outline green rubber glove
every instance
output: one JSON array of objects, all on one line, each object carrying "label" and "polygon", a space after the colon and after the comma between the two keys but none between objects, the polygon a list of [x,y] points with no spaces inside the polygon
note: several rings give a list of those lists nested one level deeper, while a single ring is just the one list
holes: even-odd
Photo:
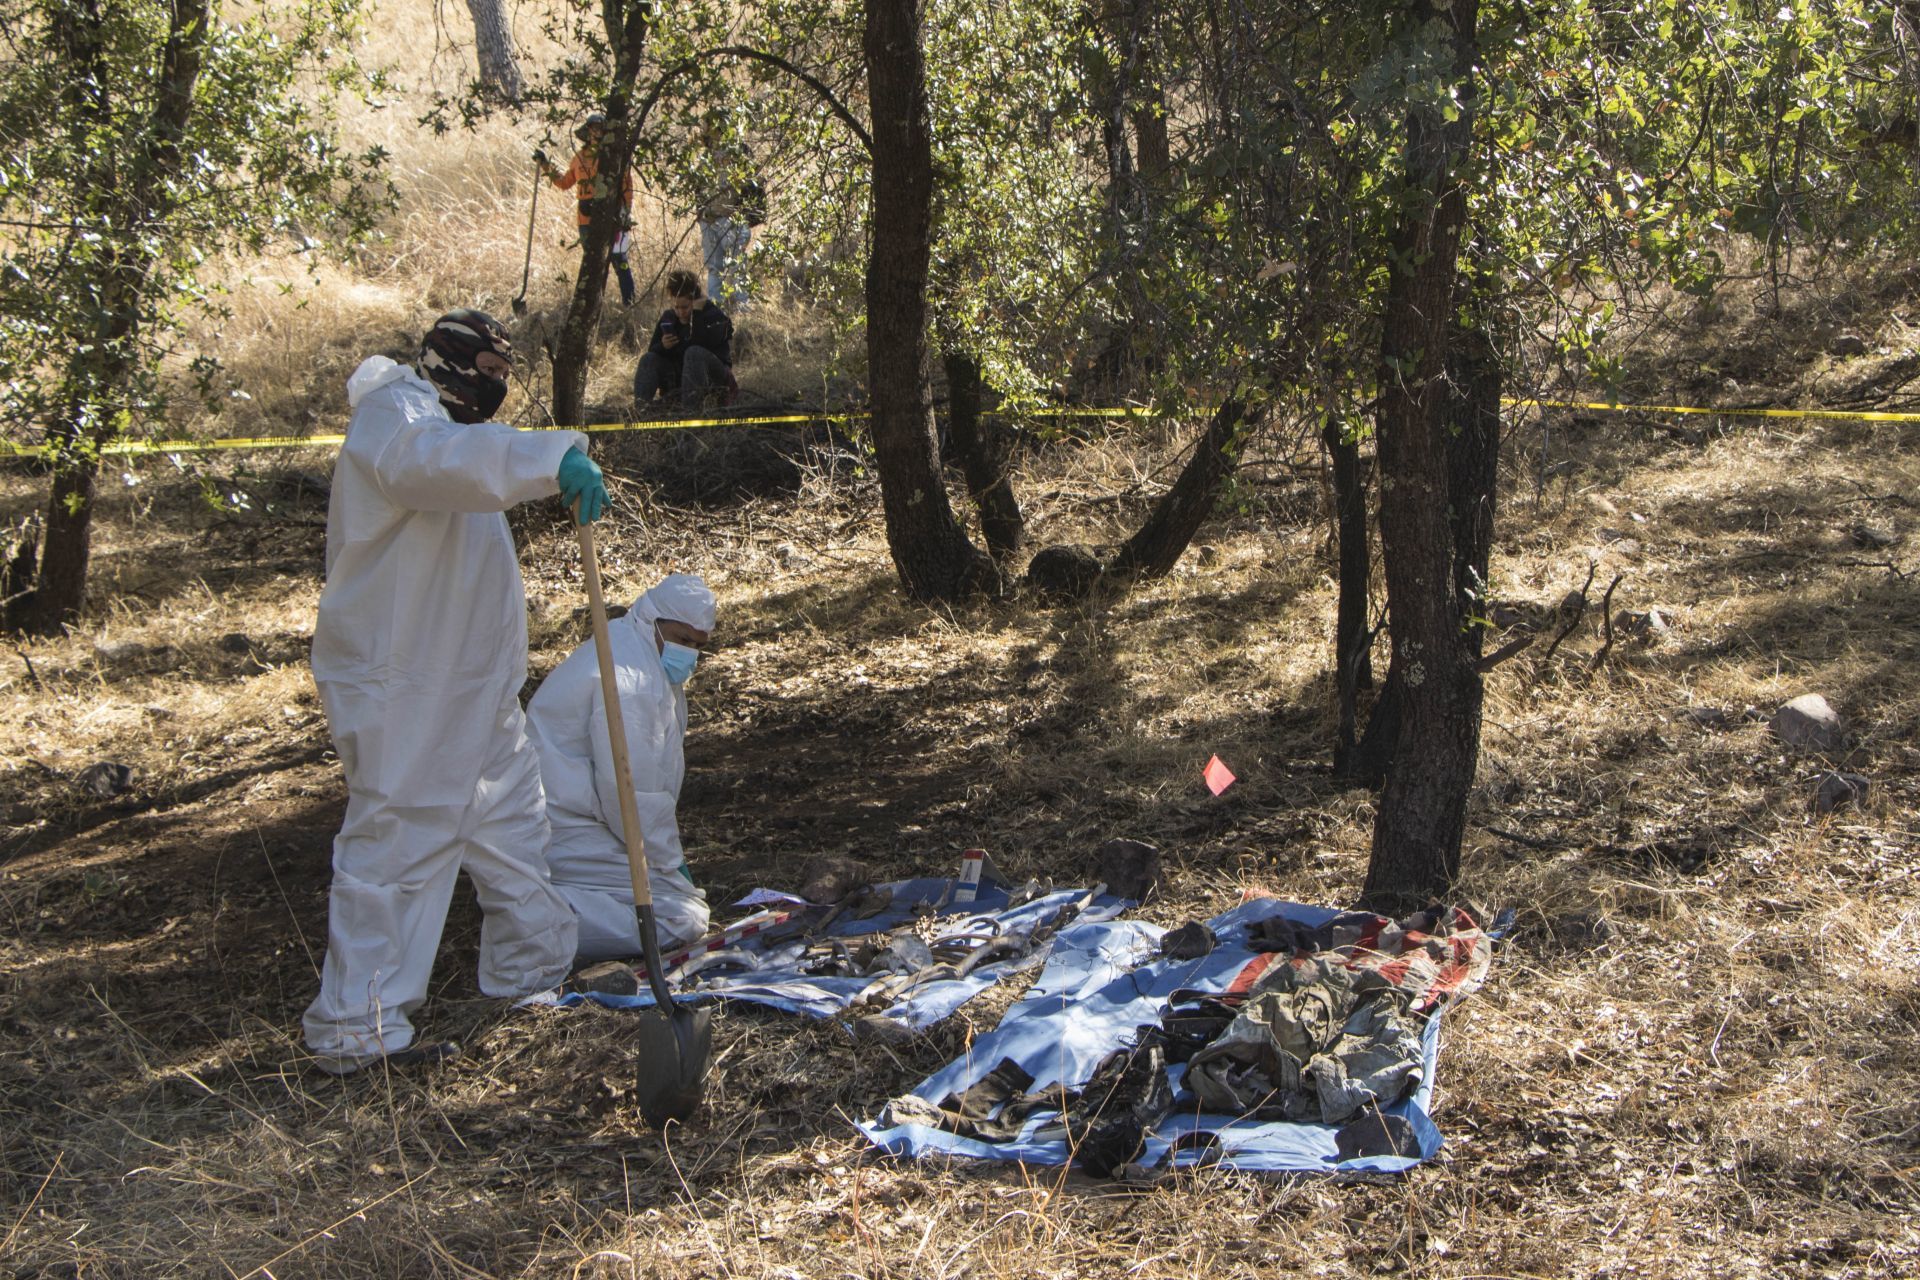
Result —
[{"label": "green rubber glove", "polygon": [[571,511],[578,502],[577,519],[578,524],[588,524],[602,517],[608,509],[609,501],[601,469],[576,446],[569,449],[562,459],[557,475],[562,500]]}]

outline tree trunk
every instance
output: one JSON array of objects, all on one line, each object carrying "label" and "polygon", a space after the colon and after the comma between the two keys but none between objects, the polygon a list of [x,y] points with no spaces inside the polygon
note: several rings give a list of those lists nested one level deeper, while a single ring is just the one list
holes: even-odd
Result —
[{"label": "tree trunk", "polygon": [[1355,777],[1358,691],[1372,687],[1371,640],[1369,619],[1371,554],[1367,492],[1368,467],[1355,440],[1330,418],[1322,437],[1330,458],[1334,497],[1334,523],[1338,562],[1335,663],[1338,721],[1333,764],[1337,776]]},{"label": "tree trunk", "polygon": [[976,359],[961,353],[949,353],[944,360],[949,392],[950,436],[959,457],[969,492],[980,513],[983,537],[990,555],[998,562],[1017,550],[1024,534],[1024,520],[1013,486],[1010,463],[1011,437],[1003,426],[981,416],[981,373]]},{"label": "tree trunk", "polygon": [[[88,187],[98,219],[114,229],[101,272],[94,341],[85,349],[68,353],[64,379],[72,398],[66,420],[51,432],[53,475],[37,586],[10,610],[9,624],[39,634],[54,634],[84,605],[90,560],[93,506],[100,448],[122,434],[130,419],[142,322],[149,304],[143,295],[154,250],[144,228],[171,213],[169,190],[182,166],[180,143],[188,125],[209,31],[208,0],[173,0],[143,144],[123,159],[99,148]],[[62,30],[74,65],[92,72],[77,78],[64,103],[79,129],[94,123],[105,132],[111,117],[101,44],[103,21],[97,4],[64,10]]]},{"label": "tree trunk", "polygon": [[32,595],[22,600],[13,612],[22,630],[35,635],[56,634],[84,605],[90,554],[90,539],[97,464],[91,457],[78,456],[55,471],[46,520],[47,534],[38,579]]},{"label": "tree trunk", "polygon": [[992,561],[975,548],[953,516],[939,464],[932,400],[927,290],[931,245],[933,163],[922,34],[925,0],[866,0],[864,44],[873,139],[872,223],[866,289],[871,425],[890,552],[907,593],[922,600],[955,600],[992,586],[999,579]]},{"label": "tree trunk", "polygon": [[11,608],[16,601],[31,592],[38,575],[39,548],[41,539],[42,519],[30,516],[11,529],[8,542],[0,551],[5,560],[0,565],[0,625],[4,625],[4,610]]},{"label": "tree trunk", "polygon": [[[1920,4],[1913,0],[1901,0],[1894,6],[1892,28],[1909,84],[1910,99],[1907,109],[1920,117]],[[1910,152],[1909,162],[1914,171],[1914,180],[1910,185],[1910,208],[1920,214],[1920,119],[1914,123],[1914,144]]]},{"label": "tree trunk", "polygon": [[[598,208],[605,200],[590,201],[590,223],[581,229],[581,264],[568,310],[553,348],[553,414],[557,425],[580,426],[586,419],[585,398],[593,336],[597,330],[606,288],[610,250],[617,231]],[[602,145],[603,157],[613,134],[612,127]]]},{"label": "tree trunk", "polygon": [[1459,110],[1450,123],[1432,106],[1409,111],[1405,171],[1390,267],[1383,327],[1378,430],[1381,477],[1380,528],[1385,559],[1394,671],[1401,684],[1402,727],[1377,813],[1371,859],[1361,899],[1372,908],[1399,911],[1445,894],[1457,876],[1468,794],[1477,764],[1483,688],[1467,643],[1454,580],[1455,556],[1446,443],[1446,384],[1449,321],[1467,200],[1456,171],[1471,138],[1477,0],[1455,0],[1444,10],[1430,0],[1414,0],[1410,13],[1416,32],[1440,27],[1450,42]]},{"label": "tree trunk", "polygon": [[1364,733],[1347,757],[1345,768],[1337,771],[1342,778],[1377,788],[1387,779],[1399,744],[1403,717],[1404,667],[1390,663],[1387,676],[1369,712]]},{"label": "tree trunk", "polygon": [[[1496,488],[1503,370],[1489,335],[1478,326],[1453,329],[1450,340],[1445,442],[1453,557],[1451,582],[1463,628],[1460,639],[1469,660],[1478,661],[1485,643],[1485,592],[1490,561]],[[1370,714],[1364,735],[1343,757],[1336,743],[1335,774],[1376,787],[1385,779],[1398,746],[1403,720],[1404,668],[1394,667]],[[1344,544],[1342,551],[1343,608],[1346,565]]]},{"label": "tree trunk", "polygon": [[1461,638],[1469,658],[1478,661],[1486,639],[1487,584],[1493,538],[1500,436],[1500,404],[1503,391],[1503,369],[1490,334],[1478,323],[1455,329],[1451,340],[1448,408],[1447,459],[1454,552],[1454,584],[1462,616],[1469,621]]},{"label": "tree trunk", "polygon": [[1127,387],[1140,369],[1154,364],[1152,335],[1142,331],[1150,311],[1134,261],[1140,255],[1139,228],[1147,207],[1128,127],[1141,49],[1140,15],[1152,0],[1094,0],[1090,17],[1100,37],[1090,43],[1085,79],[1091,108],[1099,117],[1106,171],[1104,235],[1113,259],[1108,270],[1119,297],[1112,328],[1093,363],[1101,379],[1115,387]]},{"label": "tree trunk", "polygon": [[524,80],[517,63],[512,33],[501,0],[467,0],[474,26],[479,78],[483,86],[507,104],[520,104],[525,92]]},{"label": "tree trunk", "polygon": [[1161,80],[1161,47],[1155,29],[1157,0],[1125,0],[1123,8],[1128,40],[1124,45],[1125,86],[1135,141],[1136,177],[1144,183],[1165,179],[1172,168],[1165,88]]},{"label": "tree trunk", "polygon": [[1164,178],[1171,170],[1171,151],[1164,93],[1157,84],[1142,86],[1148,100],[1133,110],[1132,117],[1137,149],[1137,170],[1143,180],[1152,181]]},{"label": "tree trunk", "polygon": [[1222,486],[1235,469],[1246,436],[1257,424],[1241,425],[1247,408],[1239,398],[1229,398],[1219,407],[1172,487],[1160,500],[1141,527],[1120,550],[1106,570],[1109,575],[1155,578],[1170,572],[1217,501]]},{"label": "tree trunk", "polygon": [[598,146],[597,198],[588,203],[589,223],[581,229],[581,265],[567,313],[553,351],[553,414],[558,425],[583,425],[586,415],[585,397],[593,336],[597,331],[605,293],[612,245],[619,235],[626,206],[623,194],[639,121],[631,120],[631,103],[649,31],[651,7],[645,0],[603,0],[602,13],[614,59],[612,82],[604,108],[608,127]]}]

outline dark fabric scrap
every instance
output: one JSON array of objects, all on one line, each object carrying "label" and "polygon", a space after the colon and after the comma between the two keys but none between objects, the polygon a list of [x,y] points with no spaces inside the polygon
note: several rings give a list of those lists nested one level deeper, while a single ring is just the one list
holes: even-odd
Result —
[{"label": "dark fabric scrap", "polygon": [[1179,960],[1197,959],[1211,953],[1217,944],[1217,938],[1203,922],[1191,921],[1163,935],[1159,951],[1164,958]]},{"label": "dark fabric scrap", "polygon": [[937,1107],[912,1094],[897,1097],[888,1104],[889,1124],[919,1124],[987,1142],[1008,1141],[1018,1136],[1028,1119],[1039,1110],[1059,1110],[1076,1094],[1056,1088],[1038,1093],[1029,1093],[1034,1077],[1012,1059],[1004,1059],[986,1076],[962,1092],[946,1096]]},{"label": "dark fabric scrap", "polygon": [[1345,912],[1317,926],[1308,926],[1286,917],[1276,916],[1259,921],[1247,930],[1248,946],[1257,951],[1290,953],[1327,951],[1352,944],[1370,926],[1378,926],[1381,917],[1365,912]]},{"label": "dark fabric scrap", "polygon": [[1157,1027],[1142,1028],[1134,1047],[1113,1051],[1101,1063],[1066,1113],[1067,1130],[1079,1163],[1086,1172],[1099,1177],[1111,1176],[1117,1168],[1135,1159],[1145,1147],[1148,1132],[1171,1112],[1175,1098],[1168,1077],[1166,1052]]},{"label": "dark fabric scrap", "polygon": [[1376,1110],[1368,1112],[1342,1126],[1335,1135],[1339,1157],[1343,1161],[1366,1157],[1416,1155],[1419,1149],[1419,1141],[1410,1122],[1402,1116],[1384,1114]]},{"label": "dark fabric scrap", "polygon": [[1201,1049],[1215,1041],[1237,1016],[1238,1002],[1229,1002],[1216,996],[1188,993],[1185,999],[1176,999],[1162,1016],[1162,1035],[1169,1062],[1184,1063]]}]

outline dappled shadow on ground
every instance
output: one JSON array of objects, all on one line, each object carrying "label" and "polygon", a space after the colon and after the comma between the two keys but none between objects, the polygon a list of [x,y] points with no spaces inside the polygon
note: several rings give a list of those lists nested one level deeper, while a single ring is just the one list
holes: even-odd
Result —
[{"label": "dappled shadow on ground", "polygon": [[[8,925],[0,1013],[12,1034],[0,1057],[0,1175],[10,1201],[39,1205],[13,1256],[41,1266],[147,1275],[255,1268],[289,1252],[295,1273],[425,1274],[442,1265],[499,1273],[609,1230],[674,1189],[705,1206],[740,1194],[803,1195],[826,1171],[814,1152],[843,1152],[849,1125],[959,1051],[992,1020],[994,1000],[903,1046],[851,1039],[844,1028],[731,1009],[718,1018],[720,1067],[706,1111],[666,1141],[641,1126],[632,1106],[632,1019],[614,1012],[510,1012],[475,989],[478,911],[463,889],[450,918],[422,1030],[462,1040],[468,1057],[429,1076],[325,1077],[309,1070],[297,1031],[324,946],[329,849],[345,797],[317,720],[298,735],[266,740],[225,763],[116,802],[35,805],[41,824],[13,843],[0,898]],[[1113,598],[1057,611],[1018,603],[983,606],[962,621],[1001,640],[976,650],[949,621],[899,602],[889,579],[865,574],[761,598],[730,617],[728,645],[701,669],[682,821],[702,875],[719,899],[756,882],[791,886],[807,853],[853,852],[883,875],[939,870],[967,843],[991,843],[1012,872],[1070,876],[1098,838],[1129,833],[1182,849],[1245,840],[1283,807],[1268,779],[1214,801],[1198,787],[1197,744],[1251,736],[1227,709],[1196,713],[1148,685],[1130,689],[1120,645],[1224,647],[1298,586],[1243,587],[1210,600]],[[90,679],[243,684],[283,638],[257,634],[246,653],[193,637],[93,657]],[[1114,802],[1144,772],[1184,777],[1180,790]],[[102,1188],[113,1187],[111,1223],[100,1217]],[[83,678],[53,662],[49,679]]]},{"label": "dappled shadow on ground", "polygon": [[[199,1274],[223,1264],[238,1275],[297,1245],[301,1274],[337,1265],[395,1275],[431,1270],[435,1255],[491,1272],[537,1251],[543,1234],[591,1228],[599,1209],[624,1210],[674,1184],[697,1196],[733,1181],[741,1159],[805,1148],[876,1106],[964,1043],[964,1019],[907,1049],[853,1043],[842,1030],[730,1009],[718,1019],[719,1071],[707,1110],[666,1144],[632,1110],[633,1019],[606,1011],[512,1013],[474,988],[478,914],[464,892],[450,921],[425,1022],[428,1033],[461,1039],[468,1057],[427,1077],[367,1074],[339,1082],[311,1070],[298,1043],[298,1017],[313,992],[324,935],[329,843],[343,800],[329,770],[291,763],[284,778],[253,777],[248,806],[123,816],[22,852],[1,898],[9,923],[0,1001],[10,1036],[0,1056],[0,1183],[12,1204],[37,1203],[38,1216],[13,1261],[112,1274]],[[85,1230],[110,1187],[114,1221]],[[429,1178],[433,1196],[382,1198]],[[312,800],[285,789],[319,782],[328,794]],[[360,1185],[357,1215],[338,1195],[346,1185]]]},{"label": "dappled shadow on ground", "polygon": [[[1671,632],[1618,643],[1590,673],[1601,637],[1591,617],[1550,662],[1529,650],[1495,673],[1463,895],[1519,909],[1519,929],[1488,990],[1450,1017],[1441,1106],[1450,1162],[1398,1182],[1342,1187],[1195,1174],[1125,1200],[1076,1176],[891,1163],[866,1154],[850,1125],[969,1046],[1015,992],[1012,983],[924,1035],[894,1045],[764,1011],[722,1010],[709,1106],[664,1137],[641,1126],[632,1102],[633,1019],[611,1011],[512,1011],[476,991],[477,909],[463,888],[451,914],[422,1029],[466,1044],[465,1058],[431,1074],[330,1079],[309,1070],[297,1032],[324,940],[329,850],[345,795],[298,667],[304,622],[268,613],[228,647],[192,628],[102,656],[86,641],[40,651],[47,687],[12,686],[53,721],[189,684],[235,724],[195,729],[196,763],[115,804],[25,794],[0,877],[0,1181],[21,1225],[0,1259],[29,1275],[525,1275],[934,1274],[991,1255],[1011,1273],[1152,1274],[1175,1252],[1223,1274],[1420,1270],[1433,1275],[1598,1273],[1669,1255],[1718,1274],[1899,1273],[1914,1193],[1907,1114],[1920,1018],[1893,925],[1911,911],[1919,613],[1907,580],[1853,565],[1819,506],[1851,488],[1831,478],[1734,486],[1736,494],[1679,494],[1688,473],[1664,447],[1611,501],[1646,518],[1602,553],[1629,571],[1615,608],[1673,607]],[[708,570],[723,587],[721,639],[695,676],[682,824],[697,872],[719,902],[756,883],[791,888],[810,853],[852,853],[880,875],[939,873],[967,845],[988,846],[1013,875],[1081,876],[1091,847],[1114,834],[1155,840],[1169,852],[1169,889],[1143,913],[1164,922],[1224,909],[1250,888],[1339,903],[1360,883],[1372,799],[1329,778],[1324,564],[1316,535],[1253,515],[1221,520],[1174,579],[1069,607],[1017,600],[943,613],[901,599],[877,540],[845,542],[845,512],[741,509],[725,523],[610,531],[608,555],[630,587],[670,566]],[[1808,785],[1826,762],[1786,754],[1757,723],[1709,731],[1674,715],[1688,704],[1770,707],[1804,686],[1827,694],[1860,734],[1845,763],[1875,777],[1869,804],[1836,816],[1808,812]],[[1500,573],[1553,604],[1597,530],[1629,517],[1568,506],[1534,521],[1515,511]],[[578,638],[566,532],[530,521],[525,553],[542,666]],[[266,598],[286,592],[269,571],[249,578],[243,542],[179,550],[222,560],[183,573]],[[1216,799],[1198,775],[1217,751],[1242,779]],[[116,743],[131,748],[163,722],[131,716]],[[1874,509],[1909,538],[1910,509]],[[173,610],[193,589],[158,585]]]},{"label": "dappled shadow on ground", "polygon": [[[1017,874],[1072,875],[1101,840],[1122,834],[1184,846],[1227,839],[1247,822],[1287,806],[1280,793],[1317,765],[1326,744],[1309,737],[1295,746],[1298,767],[1270,743],[1267,726],[1225,709],[1203,712],[1130,675],[1113,631],[1124,630],[1126,650],[1210,653],[1224,684],[1241,674],[1224,657],[1265,612],[1284,607],[1300,584],[1267,584],[1175,606],[1118,595],[1056,609],[1024,603],[977,608],[960,625],[996,637],[992,645],[942,645],[923,612],[902,606],[880,607],[892,584],[876,577],[846,590],[776,593],[722,622],[730,638],[692,686],[693,725],[681,820],[694,841],[727,849],[729,874],[791,874],[791,859],[824,850],[852,853],[903,874],[939,873],[962,847],[985,846]],[[1243,761],[1257,749],[1272,764],[1259,779],[1220,799],[1200,787],[1200,769],[1214,748]],[[1282,706],[1308,708],[1307,725],[1318,730],[1324,690],[1313,684],[1286,692]],[[1180,780],[1144,794],[1126,780],[1144,776]]]}]

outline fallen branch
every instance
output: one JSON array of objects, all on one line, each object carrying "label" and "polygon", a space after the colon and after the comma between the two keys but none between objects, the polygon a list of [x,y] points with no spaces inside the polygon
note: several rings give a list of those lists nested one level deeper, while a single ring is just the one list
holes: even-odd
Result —
[{"label": "fallen branch", "polygon": [[1897,578],[1903,581],[1908,578],[1908,574],[1897,566],[1892,560],[1870,561],[1851,559],[1843,559],[1835,562],[1837,565],[1849,567],[1880,568],[1889,571]]},{"label": "fallen branch", "polygon": [[1858,498],[1843,500],[1834,505],[1844,506],[1862,502],[1872,504],[1888,503],[1903,507],[1912,506],[1910,499],[1901,493],[1893,492],[1878,495],[1873,493],[1870,488],[1859,481],[1848,477],[1842,477],[1843,482],[1852,486],[1862,495]]},{"label": "fallen branch", "polygon": [[1475,673],[1484,674],[1506,661],[1531,645],[1537,638],[1536,634],[1526,633],[1491,653],[1480,658],[1475,665]]},{"label": "fallen branch", "polygon": [[13,645],[14,650],[22,661],[35,687],[44,691],[45,686],[40,679],[29,656],[19,646]]},{"label": "fallen branch", "polygon": [[1584,616],[1588,603],[1588,592],[1597,573],[1597,560],[1590,560],[1589,573],[1579,593],[1578,603],[1573,616],[1555,637],[1552,643],[1541,659],[1543,663],[1550,660],[1561,644],[1577,627]]},{"label": "fallen branch", "polygon": [[1603,631],[1603,643],[1591,658],[1588,669],[1590,673],[1597,670],[1607,656],[1615,641],[1611,605],[1614,591],[1623,579],[1625,574],[1617,574],[1606,590],[1602,603]]},{"label": "fallen branch", "polygon": [[1564,847],[1564,840],[1548,840],[1528,836],[1502,828],[1486,827],[1488,833],[1505,840],[1540,851],[1554,851]]}]

